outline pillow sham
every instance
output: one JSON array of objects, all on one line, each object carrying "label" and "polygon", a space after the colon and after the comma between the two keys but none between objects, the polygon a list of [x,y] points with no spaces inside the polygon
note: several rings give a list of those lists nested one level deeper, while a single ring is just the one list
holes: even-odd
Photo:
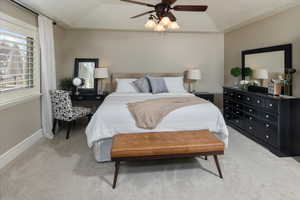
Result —
[{"label": "pillow sham", "polygon": [[182,76],[180,77],[164,77],[165,82],[168,90],[170,93],[186,93],[186,91],[184,87],[183,77]]},{"label": "pillow sham", "polygon": [[152,93],[154,94],[163,93],[167,93],[168,91],[164,78],[154,77],[152,77],[148,75],[144,76],[149,80],[151,88]]},{"label": "pillow sham", "polygon": [[137,80],[138,79],[116,79],[117,83],[117,85],[116,92],[129,93],[138,93],[138,90],[133,83],[133,82]]},{"label": "pillow sham", "polygon": [[133,82],[133,83],[139,91],[139,92],[144,93],[150,93],[151,91],[149,80],[145,77],[143,77],[138,79],[134,81]]}]

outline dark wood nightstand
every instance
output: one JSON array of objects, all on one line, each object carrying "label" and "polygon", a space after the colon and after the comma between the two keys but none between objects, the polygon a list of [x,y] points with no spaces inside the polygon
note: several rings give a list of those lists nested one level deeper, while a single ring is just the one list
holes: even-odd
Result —
[{"label": "dark wood nightstand", "polygon": [[194,92],[196,93],[192,93],[196,96],[202,98],[211,102],[214,103],[214,94],[205,92]]},{"label": "dark wood nightstand", "polygon": [[106,92],[100,95],[96,94],[81,94],[77,95],[73,94],[72,93],[71,98],[73,106],[87,107],[92,109],[92,113],[95,113],[97,109],[102,103],[104,100],[109,94],[110,93]]}]

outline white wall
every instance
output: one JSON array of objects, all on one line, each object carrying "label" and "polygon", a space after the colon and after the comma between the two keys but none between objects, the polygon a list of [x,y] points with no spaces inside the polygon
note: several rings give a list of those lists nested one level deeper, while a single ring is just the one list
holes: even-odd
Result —
[{"label": "white wall", "polygon": [[111,72],[121,72],[125,73],[142,72],[182,72],[192,66],[201,68],[203,74],[203,78],[198,87],[200,91],[221,92],[224,79],[224,34],[220,33],[171,33],[139,32],[117,31],[89,30],[63,30],[60,28],[56,28],[55,34],[56,42],[62,50],[57,60],[57,68],[58,80],[64,77],[73,76],[74,62],[75,57],[99,58],[101,64],[108,66]]}]

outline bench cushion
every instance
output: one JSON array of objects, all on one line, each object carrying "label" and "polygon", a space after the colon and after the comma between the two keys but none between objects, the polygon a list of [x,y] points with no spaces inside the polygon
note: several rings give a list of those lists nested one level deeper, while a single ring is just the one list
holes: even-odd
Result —
[{"label": "bench cushion", "polygon": [[169,155],[180,155],[202,153],[217,152],[221,153],[224,152],[224,143],[220,140],[214,135],[207,130],[203,130],[199,131],[187,131],[167,132],[149,133],[127,134],[120,134],[113,137],[113,142],[112,147],[111,156],[113,160],[117,158],[125,158],[154,156]]}]

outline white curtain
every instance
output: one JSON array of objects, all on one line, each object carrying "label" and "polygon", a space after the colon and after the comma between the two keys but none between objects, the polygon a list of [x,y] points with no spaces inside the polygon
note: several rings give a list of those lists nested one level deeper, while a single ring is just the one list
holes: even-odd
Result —
[{"label": "white curtain", "polygon": [[46,17],[41,15],[38,16],[39,35],[41,50],[41,81],[42,103],[42,127],[44,136],[51,139],[53,138],[52,127],[53,127],[52,122],[53,124],[52,109],[50,95],[50,91],[55,90],[56,88],[56,84],[55,55],[54,46],[53,25],[53,21]]}]

